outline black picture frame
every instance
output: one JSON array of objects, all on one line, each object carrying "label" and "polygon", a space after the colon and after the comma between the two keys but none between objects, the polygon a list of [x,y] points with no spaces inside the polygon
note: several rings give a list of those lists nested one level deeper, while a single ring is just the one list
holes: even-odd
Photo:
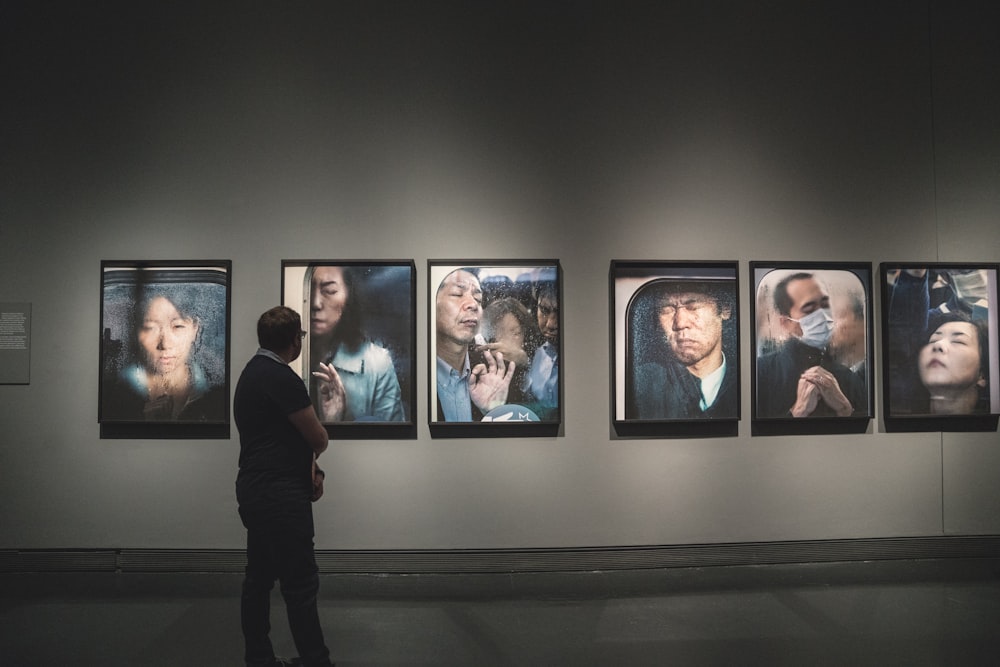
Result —
[{"label": "black picture frame", "polygon": [[882,319],[883,413],[886,431],[996,431],[1000,414],[1000,392],[995,388],[1000,375],[1000,348],[998,330],[998,263],[882,262],[879,268],[882,299]]},{"label": "black picture frame", "polygon": [[230,329],[232,261],[226,260],[122,261],[104,259],[101,263],[98,419],[102,438],[228,438],[230,421]]},{"label": "black picture frame", "polygon": [[611,337],[612,421],[617,436],[655,436],[700,437],[737,435],[741,412],[739,263],[735,261],[665,261],[612,260],[609,275]]},{"label": "black picture frame", "polygon": [[[281,302],[301,315],[305,334],[301,356],[290,364],[306,383],[318,415],[331,437],[363,439],[416,438],[416,271],[414,260],[392,260],[292,259],[281,262]],[[348,397],[344,410],[335,420],[323,414],[313,373],[320,362],[331,363],[344,385]]]},{"label": "black picture frame", "polygon": [[[428,415],[431,434],[436,437],[557,435],[562,421],[563,410],[562,295],[562,274],[558,260],[428,260]],[[514,356],[513,377],[507,369],[503,374],[509,384],[502,400],[494,397],[482,407],[469,392],[469,383],[498,365],[490,362],[492,348],[507,347],[508,353],[503,365],[506,370]],[[522,338],[515,342],[518,330]]]},{"label": "black picture frame", "polygon": [[[755,261],[749,263],[752,345],[752,435],[814,435],[865,432],[874,415],[873,376],[874,363],[872,291],[872,264],[863,262],[777,262]],[[811,382],[810,397],[806,403],[797,403],[799,381]],[[823,371],[808,371],[813,381],[806,379],[806,370],[821,367]],[[806,322],[803,313],[814,313],[812,320]],[[780,283],[787,278],[787,288],[783,290]],[[820,297],[824,291],[828,297],[825,302]],[[775,296],[787,293],[787,300]],[[824,314],[821,305],[829,302]],[[776,307],[776,299],[786,304]]]}]

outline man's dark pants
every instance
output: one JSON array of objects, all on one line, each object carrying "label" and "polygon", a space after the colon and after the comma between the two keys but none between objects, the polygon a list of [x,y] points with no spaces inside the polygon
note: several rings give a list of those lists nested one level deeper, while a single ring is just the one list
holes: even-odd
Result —
[{"label": "man's dark pants", "polygon": [[280,581],[280,589],[285,602],[289,626],[303,665],[309,667],[330,665],[329,652],[325,644],[318,617],[317,600],[319,581],[311,529],[311,507],[306,528],[301,521],[260,520],[241,511],[244,524],[247,528],[247,564],[241,599],[241,617],[246,650],[245,659],[247,665],[273,665],[274,655],[269,636],[270,593],[276,580]]}]

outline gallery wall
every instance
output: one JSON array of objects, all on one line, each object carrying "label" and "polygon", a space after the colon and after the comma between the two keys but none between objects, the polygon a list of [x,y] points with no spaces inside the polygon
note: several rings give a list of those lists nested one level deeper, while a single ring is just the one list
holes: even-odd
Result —
[{"label": "gallery wall", "polygon": [[[316,507],[317,547],[324,549],[504,548],[682,544],[1000,533],[1000,440],[997,433],[886,433],[877,394],[875,418],[864,435],[750,436],[749,353],[742,357],[742,418],[736,438],[619,438],[611,427],[608,263],[614,259],[739,260],[741,343],[749,350],[749,261],[1000,261],[1000,36],[995,2],[881,1],[875,3],[717,0],[647,7],[645,3],[279,2],[96,6],[10,3],[0,11],[5,99],[1,107],[0,301],[32,303],[31,384],[0,386],[0,548],[239,548],[244,543],[233,492],[239,442],[233,426],[229,440],[101,439],[98,422],[99,266],[102,260],[232,259],[232,371],[235,378],[256,347],[254,324],[259,313],[280,301],[281,259],[414,259],[417,267],[418,432],[413,440],[337,440],[325,456],[327,494]],[[564,423],[558,437],[432,439],[427,424],[427,260],[559,258],[563,269]]]}]

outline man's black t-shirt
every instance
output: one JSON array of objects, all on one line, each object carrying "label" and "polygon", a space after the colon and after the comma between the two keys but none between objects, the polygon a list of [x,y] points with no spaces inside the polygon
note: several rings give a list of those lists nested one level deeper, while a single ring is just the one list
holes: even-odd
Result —
[{"label": "man's black t-shirt", "polygon": [[303,381],[289,366],[259,353],[247,363],[237,384],[234,400],[234,417],[240,437],[239,471],[236,484],[237,498],[244,521],[282,521],[303,520],[303,510],[308,518],[311,533],[311,468],[314,452],[287,416],[312,405]]}]

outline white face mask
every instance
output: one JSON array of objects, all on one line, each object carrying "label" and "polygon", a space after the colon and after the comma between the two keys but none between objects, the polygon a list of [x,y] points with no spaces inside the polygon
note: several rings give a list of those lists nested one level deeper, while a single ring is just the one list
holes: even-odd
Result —
[{"label": "white face mask", "polygon": [[799,340],[806,345],[819,349],[825,349],[829,342],[832,335],[834,321],[832,317],[831,308],[821,308],[799,319],[787,318],[792,321],[799,323],[802,333]]}]

